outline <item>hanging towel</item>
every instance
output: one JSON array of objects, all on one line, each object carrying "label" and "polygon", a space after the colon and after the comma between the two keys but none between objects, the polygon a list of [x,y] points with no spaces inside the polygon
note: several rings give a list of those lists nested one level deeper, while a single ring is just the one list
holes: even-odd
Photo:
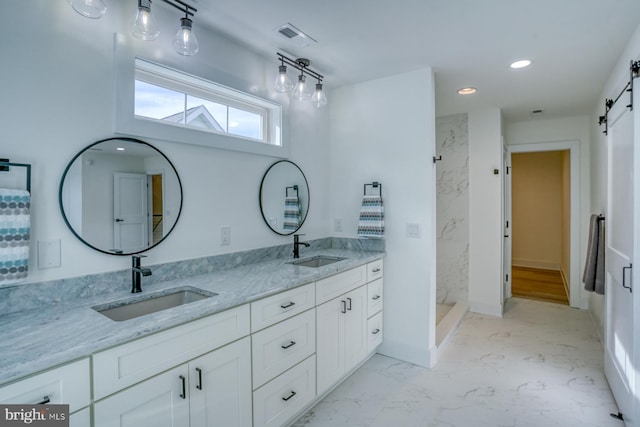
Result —
[{"label": "hanging towel", "polygon": [[30,195],[28,191],[11,189],[0,189],[0,285],[14,284],[25,280],[28,274],[30,229]]},{"label": "hanging towel", "polygon": [[301,220],[301,209],[300,202],[298,196],[286,196],[285,199],[284,216],[283,229],[290,231],[295,231],[299,228]]},{"label": "hanging towel", "polygon": [[358,227],[358,237],[375,238],[384,238],[384,210],[382,198],[378,195],[364,195],[360,212]]},{"label": "hanging towel", "polygon": [[583,277],[583,282],[585,286],[585,290],[603,295],[605,288],[605,272],[604,223],[604,219],[595,214],[590,218],[590,228],[587,255]]}]

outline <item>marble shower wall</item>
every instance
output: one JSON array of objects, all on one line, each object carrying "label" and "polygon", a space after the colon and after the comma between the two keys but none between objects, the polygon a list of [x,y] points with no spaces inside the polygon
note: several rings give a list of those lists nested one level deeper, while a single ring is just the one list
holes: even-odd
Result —
[{"label": "marble shower wall", "polygon": [[469,182],[468,117],[466,113],[436,118],[436,156],[443,156],[437,163],[437,285],[436,297],[438,303],[451,304],[458,302],[468,302],[469,231]]}]

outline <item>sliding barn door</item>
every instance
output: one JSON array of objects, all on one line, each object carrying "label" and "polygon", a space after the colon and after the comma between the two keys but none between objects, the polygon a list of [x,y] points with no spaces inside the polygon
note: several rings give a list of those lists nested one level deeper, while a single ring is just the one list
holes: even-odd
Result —
[{"label": "sliding barn door", "polygon": [[[627,107],[626,99],[620,99],[608,113],[608,134],[607,138],[608,150],[608,172],[607,187],[608,193],[606,225],[605,233],[606,237],[606,281],[605,298],[606,304],[605,347],[605,373],[619,408],[627,426],[640,426],[634,415],[634,393],[635,387],[634,358],[634,335],[633,268],[635,224],[634,217],[634,115],[638,114]],[[640,293],[640,286],[635,292]]]}]

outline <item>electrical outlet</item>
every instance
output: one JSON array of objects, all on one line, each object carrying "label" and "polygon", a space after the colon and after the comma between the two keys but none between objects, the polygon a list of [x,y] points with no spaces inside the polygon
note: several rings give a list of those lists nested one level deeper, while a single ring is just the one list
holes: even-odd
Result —
[{"label": "electrical outlet", "polygon": [[343,224],[342,219],[337,218],[337,219],[334,220],[334,231],[337,232],[342,232],[343,230]]},{"label": "electrical outlet", "polygon": [[220,242],[221,246],[226,246],[230,245],[230,238],[231,228],[228,226],[224,226],[220,228],[221,232],[221,238]]}]

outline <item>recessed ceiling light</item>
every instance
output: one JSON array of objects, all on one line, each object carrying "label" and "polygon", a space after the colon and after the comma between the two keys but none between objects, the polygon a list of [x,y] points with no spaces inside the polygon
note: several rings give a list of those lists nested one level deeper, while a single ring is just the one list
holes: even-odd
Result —
[{"label": "recessed ceiling light", "polygon": [[116,150],[119,151],[125,151],[125,148],[121,147],[117,147]]},{"label": "recessed ceiling light", "polygon": [[520,60],[513,62],[510,66],[511,68],[516,69],[523,68],[528,66],[531,64],[531,60],[523,59],[525,60]]},{"label": "recessed ceiling light", "polygon": [[461,95],[468,95],[475,94],[477,91],[478,90],[474,87],[466,87],[458,90],[457,93]]}]

